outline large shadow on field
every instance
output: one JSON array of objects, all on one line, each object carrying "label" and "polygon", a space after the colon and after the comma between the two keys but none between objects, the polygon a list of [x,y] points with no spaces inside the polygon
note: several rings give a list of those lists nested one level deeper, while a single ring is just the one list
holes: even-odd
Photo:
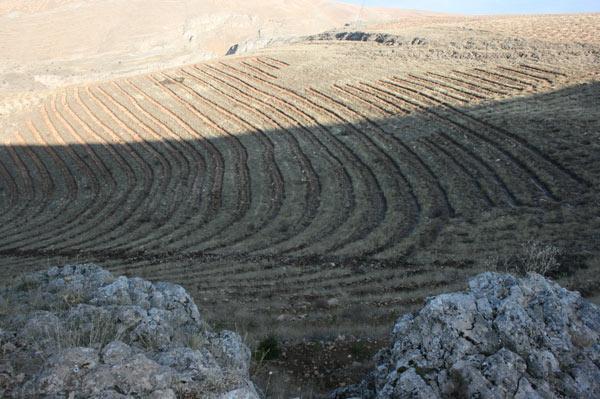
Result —
[{"label": "large shadow on field", "polygon": [[[411,115],[377,119],[359,118],[342,124],[293,126],[200,140],[170,140],[58,146],[28,145],[5,145],[0,148],[1,253],[6,256],[74,256],[99,259],[184,255],[192,256],[265,256],[406,258],[434,243],[443,227],[452,220],[466,220],[497,209],[553,210],[567,204],[575,206],[595,196],[600,168],[598,137],[600,114],[597,101],[600,85],[596,82],[551,93],[468,108],[433,108]],[[63,118],[71,126],[51,132],[33,131],[19,138],[24,141],[55,135],[59,139],[73,139],[76,125]]]},{"label": "large shadow on field", "polygon": [[[547,93],[470,107],[439,107],[383,118],[351,118],[341,123],[296,125],[282,122],[278,129],[250,129],[243,134],[172,140],[163,127],[173,127],[173,135],[186,133],[186,126],[168,117],[139,114],[140,123],[129,127],[140,134],[150,128],[165,134],[165,140],[124,140],[119,143],[101,125],[73,115],[36,117],[0,149],[0,275],[3,281],[17,280],[22,273],[70,263],[96,262],[116,273],[182,283],[194,297],[206,319],[217,328],[235,329],[254,343],[272,335],[288,342],[330,339],[343,336],[366,337],[371,341],[336,340],[337,350],[348,363],[365,360],[374,348],[382,347],[394,318],[419,307],[429,295],[462,289],[468,277],[490,267],[489,258],[514,255],[528,239],[549,242],[563,249],[560,270],[552,277],[598,303],[600,296],[600,82]],[[293,345],[286,347],[288,358],[322,365],[326,350],[319,344],[295,354]],[[336,102],[319,99],[340,119],[352,113]],[[267,113],[245,120],[248,125],[261,127],[256,120],[280,121],[286,117]],[[42,142],[76,142],[79,136],[89,144],[46,145]],[[236,121],[218,121],[226,130]],[[342,379],[333,379],[326,383],[336,387]],[[121,125],[114,130],[130,136]],[[101,145],[98,136],[111,141]],[[300,374],[301,385],[310,383]]]},{"label": "large shadow on field", "polygon": [[[233,320],[259,335],[282,314],[279,324],[302,325],[302,329],[287,328],[285,335],[339,332],[386,331],[390,320],[434,293],[462,287],[466,277],[486,268],[485,259],[495,254],[511,254],[530,238],[554,243],[569,253],[557,278],[589,297],[597,297],[599,282],[600,194],[600,83],[593,83],[544,94],[470,107],[438,107],[403,116],[358,119],[336,124],[284,125],[275,130],[256,130],[243,134],[192,140],[133,141],[116,144],[24,145],[19,142],[75,138],[65,123],[55,130],[41,131],[39,124],[0,148],[0,272],[3,279],[65,263],[97,262],[116,272],[184,284],[210,310],[212,318],[225,324]],[[72,122],[71,128],[84,135],[86,126]],[[329,107],[341,117],[345,113],[332,103]],[[314,318],[301,317],[308,309],[315,312]],[[183,130],[166,117],[164,124]],[[157,121],[147,124],[160,131]]]}]

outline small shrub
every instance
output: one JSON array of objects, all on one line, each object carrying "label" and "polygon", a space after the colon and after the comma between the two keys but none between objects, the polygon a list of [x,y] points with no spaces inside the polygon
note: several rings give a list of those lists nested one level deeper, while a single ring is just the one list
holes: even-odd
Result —
[{"label": "small shrub", "polygon": [[551,244],[541,242],[539,241],[531,240],[522,245],[521,261],[523,272],[533,272],[544,275],[554,272],[558,269],[560,265],[558,259],[562,252],[559,248]]},{"label": "small shrub", "polygon": [[255,352],[255,359],[260,362],[267,360],[273,360],[278,358],[281,354],[281,350],[278,341],[276,337],[271,335],[263,340],[259,343]]},{"label": "small shrub", "polygon": [[489,270],[519,274],[525,274],[532,272],[545,276],[555,273],[560,269],[560,262],[559,260],[562,255],[562,250],[558,247],[552,244],[534,240],[529,240],[521,246],[520,251],[516,254],[508,256],[494,256],[487,259],[484,263],[485,268]]}]

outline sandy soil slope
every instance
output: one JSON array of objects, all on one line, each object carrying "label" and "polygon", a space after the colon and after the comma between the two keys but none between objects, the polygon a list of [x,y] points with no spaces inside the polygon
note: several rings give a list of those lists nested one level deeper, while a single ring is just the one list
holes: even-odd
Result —
[{"label": "sandy soil slope", "polygon": [[267,0],[249,1],[231,0],[188,0],[184,1],[146,0],[90,0],[10,1],[0,3],[0,93],[37,90],[85,80],[94,80],[138,72],[145,72],[224,55],[228,48],[236,43],[254,38],[284,37],[318,32],[351,22],[359,17],[364,20],[382,20],[414,13],[391,10],[366,9],[361,11],[360,7],[324,0],[293,0],[289,1]]},{"label": "sandy soil slope", "polygon": [[578,14],[574,15],[519,15],[466,17],[460,16],[403,16],[397,20],[378,23],[365,23],[367,30],[389,33],[408,33],[412,27],[422,30],[430,27],[438,30],[444,26],[459,28],[471,33],[493,33],[507,37],[513,37],[560,43],[600,43],[600,14]]}]

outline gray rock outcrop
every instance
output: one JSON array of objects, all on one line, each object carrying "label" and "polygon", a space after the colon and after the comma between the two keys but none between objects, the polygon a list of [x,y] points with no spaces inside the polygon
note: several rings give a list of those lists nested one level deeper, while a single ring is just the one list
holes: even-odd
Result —
[{"label": "gray rock outcrop", "polygon": [[28,275],[11,285],[0,289],[0,397],[97,398],[199,398],[258,399],[258,394],[249,379],[250,352],[237,334],[228,331],[214,332],[206,324],[193,300],[182,287],[168,283],[154,283],[138,278],[114,277],[111,273],[95,265],[73,265]]},{"label": "gray rock outcrop", "polygon": [[405,315],[398,320],[393,329],[390,347],[376,355],[377,367],[361,384],[335,391],[331,397],[336,399],[356,397],[365,399],[422,398],[600,398],[600,308],[582,299],[579,293],[569,291],[537,274],[530,274],[523,278],[493,273],[484,273],[472,279],[466,292],[444,294],[431,298],[418,313]]}]

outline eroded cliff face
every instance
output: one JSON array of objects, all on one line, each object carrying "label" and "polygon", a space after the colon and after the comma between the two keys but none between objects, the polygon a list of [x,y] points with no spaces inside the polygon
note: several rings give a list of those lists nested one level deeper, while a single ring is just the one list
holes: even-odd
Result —
[{"label": "eroded cliff face", "polygon": [[0,397],[56,397],[115,398],[138,397],[165,398],[185,397],[220,398],[259,398],[249,378],[250,352],[237,334],[229,331],[215,332],[206,324],[193,300],[181,286],[168,283],[154,283],[138,278],[116,277],[99,266],[89,264],[68,266],[28,275],[0,290]]},{"label": "eroded cliff face", "polygon": [[523,278],[493,273],[484,273],[470,280],[468,291],[441,295],[431,298],[419,312],[402,316],[393,327],[390,347],[378,353],[377,368],[359,385],[339,390],[332,394],[332,398],[429,398],[444,397],[517,398],[600,398],[600,308],[582,299],[579,293],[569,291],[537,274],[530,274]]}]

